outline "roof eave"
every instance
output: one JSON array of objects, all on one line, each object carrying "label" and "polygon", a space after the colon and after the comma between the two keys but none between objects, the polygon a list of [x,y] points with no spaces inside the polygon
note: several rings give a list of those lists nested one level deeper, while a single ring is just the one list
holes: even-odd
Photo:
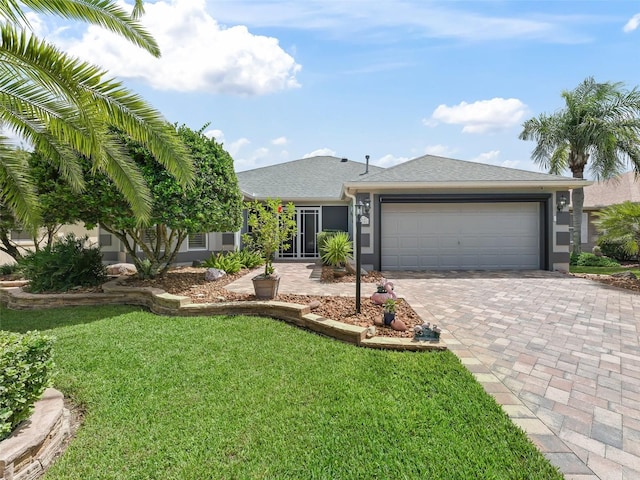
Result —
[{"label": "roof eave", "polygon": [[557,190],[564,188],[571,189],[587,186],[593,184],[593,181],[579,179],[573,180],[571,179],[563,180],[527,181],[498,181],[476,182],[345,182],[342,189],[341,196],[348,192],[356,190],[412,190],[417,188],[437,190],[450,189],[501,189],[524,188],[550,188]]},{"label": "roof eave", "polygon": [[[300,202],[313,203],[318,203],[339,202],[343,200],[342,198],[337,196],[333,197],[293,197],[279,196],[280,199],[287,202],[291,202],[296,203]],[[265,201],[271,198],[276,198],[272,196],[262,196],[255,194],[249,194],[242,192],[245,201]]]}]

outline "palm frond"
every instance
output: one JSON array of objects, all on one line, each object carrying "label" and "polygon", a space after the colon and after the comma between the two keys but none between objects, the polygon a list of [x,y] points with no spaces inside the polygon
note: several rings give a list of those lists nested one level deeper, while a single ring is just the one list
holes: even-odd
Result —
[{"label": "palm frond", "polygon": [[30,180],[27,157],[24,151],[18,150],[7,144],[7,137],[0,137],[0,202],[10,208],[18,220],[25,225],[36,225],[40,218],[38,207],[37,196],[33,184]]},{"label": "palm frond", "polygon": [[156,57],[160,57],[160,50],[155,40],[142,26],[136,19],[141,14],[142,2],[137,0],[134,9],[134,14],[129,14],[112,0],[21,0],[24,5],[37,12],[56,15],[68,19],[77,20],[92,24],[98,25],[115,33],[147,51]]}]

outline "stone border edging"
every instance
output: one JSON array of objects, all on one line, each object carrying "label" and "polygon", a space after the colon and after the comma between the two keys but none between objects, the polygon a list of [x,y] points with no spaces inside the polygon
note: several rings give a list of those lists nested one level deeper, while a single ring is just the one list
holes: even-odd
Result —
[{"label": "stone border edging", "polygon": [[173,295],[155,287],[130,287],[119,285],[120,277],[106,283],[102,287],[104,293],[86,293],[32,294],[25,292],[18,286],[4,286],[0,281],[0,303],[11,309],[20,310],[32,310],[70,306],[117,304],[137,305],[146,307],[155,314],[173,316],[224,315],[245,315],[273,317],[333,338],[360,346],[371,348],[414,351],[437,350],[447,350],[446,345],[441,341],[437,343],[423,342],[405,338],[377,336],[366,338],[367,329],[333,320],[311,313],[309,306],[275,301],[252,301],[209,303],[196,304],[188,297]]},{"label": "stone border edging", "polygon": [[52,462],[70,433],[69,412],[65,407],[62,393],[52,388],[47,388],[41,399],[35,403],[33,413],[29,419],[25,421],[7,438],[0,442],[0,480],[23,480],[38,478]]}]

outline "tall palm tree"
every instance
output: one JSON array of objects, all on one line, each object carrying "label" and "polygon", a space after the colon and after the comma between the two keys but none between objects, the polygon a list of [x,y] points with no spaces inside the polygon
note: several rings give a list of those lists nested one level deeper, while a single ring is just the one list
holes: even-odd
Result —
[{"label": "tall palm tree", "polygon": [[[566,106],[551,115],[543,114],[525,121],[519,138],[523,140],[535,140],[537,144],[532,153],[532,159],[551,173],[559,174],[569,168],[575,178],[584,178],[585,169],[589,164],[589,171],[596,180],[606,179],[621,173],[631,166],[640,173],[640,91],[636,88],[626,91],[622,83],[598,83],[591,77],[586,79],[573,90],[561,92]],[[583,188],[575,188],[572,193],[573,217],[573,251],[578,254],[581,250],[581,227],[584,197]]]},{"label": "tall palm tree", "polygon": [[[64,178],[80,192],[84,185],[78,155],[90,158],[94,170],[105,172],[130,203],[141,222],[148,218],[150,210],[150,195],[139,171],[112,133],[114,127],[147,146],[158,162],[162,164],[185,186],[193,180],[193,163],[171,125],[166,122],[160,113],[138,96],[127,90],[120,82],[109,78],[104,70],[70,56],[45,41],[39,39],[31,32],[25,12],[16,0],[0,0],[0,127],[11,130],[56,166]],[[161,54],[156,43],[137,21],[143,6],[142,0],[137,0],[131,14],[118,7],[113,0],[21,0],[21,4],[34,11],[99,25],[116,33],[157,57]],[[37,201],[24,157],[5,137],[0,136],[0,202],[10,207],[21,221],[32,224],[37,218]]]}]

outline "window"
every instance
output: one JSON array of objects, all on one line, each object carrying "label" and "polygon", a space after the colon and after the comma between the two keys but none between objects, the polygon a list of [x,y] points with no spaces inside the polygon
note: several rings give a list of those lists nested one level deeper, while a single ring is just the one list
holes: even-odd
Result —
[{"label": "window", "polygon": [[11,230],[10,236],[12,241],[21,242],[32,242],[33,240],[31,233],[27,231],[21,230]]},{"label": "window", "polygon": [[[145,229],[142,233],[142,242],[151,248],[155,247],[156,235],[156,229],[154,228],[147,228],[149,229]],[[142,249],[140,245],[138,245],[137,248],[138,251],[142,251]]]},{"label": "window", "polygon": [[207,237],[206,233],[195,233],[189,235],[188,240],[188,250],[206,250],[207,246]]},{"label": "window", "polygon": [[99,245],[102,246],[112,246],[112,235],[110,234],[100,234],[99,237]]}]

